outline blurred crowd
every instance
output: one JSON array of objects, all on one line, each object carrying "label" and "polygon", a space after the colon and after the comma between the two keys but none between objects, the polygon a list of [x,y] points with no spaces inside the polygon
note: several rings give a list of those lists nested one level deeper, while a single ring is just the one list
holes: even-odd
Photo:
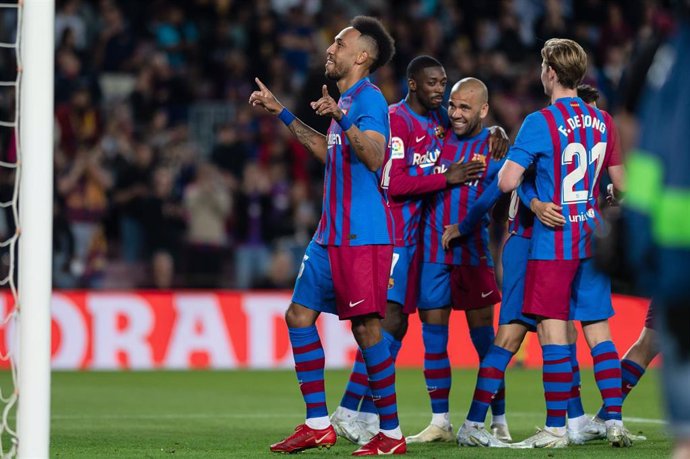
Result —
[{"label": "blurred crowd", "polygon": [[[434,55],[444,63],[451,83],[467,75],[485,80],[490,90],[491,124],[500,124],[512,136],[526,114],[546,104],[540,82],[540,49],[543,41],[554,36],[573,38],[583,45],[590,55],[589,83],[601,89],[603,108],[616,106],[624,69],[636,44],[673,21],[661,1],[551,0],[241,0],[57,0],[55,30],[55,161],[54,282],[55,288],[290,288],[321,211],[322,168],[277,120],[247,106],[256,75],[304,121],[325,133],[328,122],[311,112],[307,103],[320,97],[326,48],[354,14],[369,14],[382,18],[395,38],[397,53],[392,64],[379,70],[373,78],[391,104],[403,98],[406,88],[405,67],[418,54]],[[13,42],[16,28],[15,10],[0,10],[0,42]],[[13,119],[15,104],[12,88],[0,86],[0,121]],[[0,160],[12,162],[16,156],[11,130],[0,127]],[[0,50],[0,81],[17,77],[12,49]],[[0,202],[12,197],[13,175],[4,169],[0,175]],[[0,234],[3,240],[14,231],[11,213],[0,213]]]}]

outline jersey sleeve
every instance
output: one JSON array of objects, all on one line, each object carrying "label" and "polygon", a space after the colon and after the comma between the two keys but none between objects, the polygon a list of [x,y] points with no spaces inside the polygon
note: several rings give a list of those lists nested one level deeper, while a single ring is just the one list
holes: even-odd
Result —
[{"label": "jersey sleeve", "polygon": [[537,198],[538,200],[538,196],[533,176],[528,177],[526,175],[525,178],[521,184],[517,189],[517,193],[519,197],[523,204],[529,208],[531,203],[532,199]]},{"label": "jersey sleeve", "polygon": [[513,144],[508,152],[507,159],[517,163],[525,168],[529,167],[536,159],[538,155],[550,148],[550,138],[548,134],[548,126],[544,117],[541,113],[536,112],[527,116],[522,125]]},{"label": "jersey sleeve", "polygon": [[361,94],[360,98],[364,106],[359,108],[357,118],[351,121],[362,131],[374,131],[381,134],[388,140],[390,133],[388,119],[388,106],[382,94],[372,89]]},{"label": "jersey sleeve", "polygon": [[497,178],[496,177],[482,193],[477,201],[472,205],[463,221],[459,225],[459,232],[464,235],[471,233],[477,225],[500,197],[503,194],[498,187],[498,182]]}]

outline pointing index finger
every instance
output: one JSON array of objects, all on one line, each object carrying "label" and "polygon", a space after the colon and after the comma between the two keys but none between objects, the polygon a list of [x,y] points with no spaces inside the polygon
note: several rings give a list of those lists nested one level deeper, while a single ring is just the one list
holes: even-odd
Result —
[{"label": "pointing index finger", "polygon": [[324,84],[322,87],[322,96],[324,97],[328,97],[329,95],[327,87],[328,86]]},{"label": "pointing index finger", "polygon": [[262,82],[258,77],[255,77],[255,81],[259,87],[262,91],[268,91],[268,89]]}]

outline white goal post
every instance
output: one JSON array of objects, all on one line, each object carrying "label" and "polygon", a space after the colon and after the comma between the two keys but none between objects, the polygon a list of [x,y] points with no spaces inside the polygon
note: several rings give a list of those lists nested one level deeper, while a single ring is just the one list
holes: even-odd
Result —
[{"label": "white goal post", "polygon": [[20,228],[18,266],[19,296],[19,338],[18,385],[19,394],[17,420],[18,458],[47,458],[49,454],[50,410],[50,362],[51,340],[50,302],[51,292],[53,196],[54,65],[54,36],[55,0],[19,0],[23,5],[23,16],[21,38],[22,81],[20,95],[20,123],[21,169],[19,193],[20,199]]}]

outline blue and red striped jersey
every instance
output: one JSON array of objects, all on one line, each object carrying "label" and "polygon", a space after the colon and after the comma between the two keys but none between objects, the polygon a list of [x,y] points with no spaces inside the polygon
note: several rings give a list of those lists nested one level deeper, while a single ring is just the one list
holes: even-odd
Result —
[{"label": "blue and red striped jersey", "polygon": [[[381,169],[371,172],[364,163],[359,160],[348,139],[338,123],[333,120],[327,132],[328,149],[326,160],[322,214],[314,239],[319,244],[337,246],[355,246],[375,244],[392,244],[393,224],[389,208],[380,185]],[[390,130],[387,103],[380,91],[368,78],[363,78],[342,94],[338,102],[339,107],[362,132],[369,130],[381,133],[389,142]]]},{"label": "blue and red striped jersey", "polygon": [[448,128],[448,116],[444,107],[430,112],[425,116],[418,115],[404,100],[389,107],[391,130],[391,147],[388,151],[384,170],[383,187],[387,190],[395,231],[394,243],[397,247],[418,244],[418,230],[426,194],[444,189],[447,181],[443,175],[437,173],[436,162],[441,152],[443,139]]},{"label": "blue and red striped jersey", "polygon": [[592,236],[601,219],[597,202],[601,169],[620,163],[616,129],[611,119],[607,114],[577,98],[560,98],[552,105],[528,116],[523,123],[514,144],[509,151],[508,158],[526,168],[532,163],[536,164],[536,187],[539,200],[546,202],[553,202],[561,206],[566,223],[563,227],[550,228],[535,219],[529,258],[547,260],[588,258],[592,256]]},{"label": "blue and red striped jersey", "polygon": [[477,136],[466,138],[459,138],[451,133],[446,140],[436,166],[444,172],[452,162],[465,162],[477,159],[484,161],[486,165],[482,178],[471,183],[454,186],[436,194],[431,197],[423,215],[422,239],[423,243],[423,261],[456,265],[469,265],[476,266],[483,265],[494,266],[488,245],[488,214],[483,215],[481,225],[469,234],[462,236],[450,250],[444,251],[441,240],[446,225],[459,223],[464,220],[472,206],[488,186],[495,180],[505,160],[495,161],[489,153],[489,129],[483,129]]}]

